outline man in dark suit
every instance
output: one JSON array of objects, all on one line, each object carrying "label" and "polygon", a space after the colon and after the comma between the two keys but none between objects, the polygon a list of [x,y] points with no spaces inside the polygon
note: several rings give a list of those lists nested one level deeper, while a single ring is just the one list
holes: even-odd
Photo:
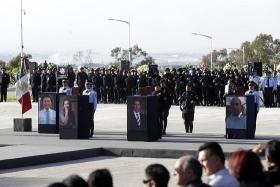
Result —
[{"label": "man in dark suit", "polygon": [[141,113],[141,106],[142,108],[141,101],[138,99],[137,98],[134,102],[133,107],[133,111],[129,113],[128,118],[128,130],[135,130],[146,131],[147,129],[146,118],[147,120],[146,115],[145,115]]}]

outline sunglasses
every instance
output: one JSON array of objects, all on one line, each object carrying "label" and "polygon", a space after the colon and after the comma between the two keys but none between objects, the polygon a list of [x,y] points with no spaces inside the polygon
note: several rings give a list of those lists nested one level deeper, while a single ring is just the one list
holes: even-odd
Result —
[{"label": "sunglasses", "polygon": [[149,182],[153,180],[153,179],[144,180],[143,178],[143,184],[147,184]]}]

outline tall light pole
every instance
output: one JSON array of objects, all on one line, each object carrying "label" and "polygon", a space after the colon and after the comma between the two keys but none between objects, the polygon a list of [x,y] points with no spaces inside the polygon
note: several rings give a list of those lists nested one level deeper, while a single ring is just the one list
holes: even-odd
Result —
[{"label": "tall light pole", "polygon": [[22,19],[22,14],[24,14],[25,16],[26,12],[25,10],[22,10],[22,0],[21,1],[21,58],[23,58],[23,47],[24,49],[23,42],[23,34]]},{"label": "tall light pole", "polygon": [[129,28],[129,58],[130,64],[132,64],[131,59],[132,61],[131,56],[131,49],[130,45],[131,47],[130,42],[130,18],[129,21],[120,20],[116,19],[109,19],[107,20],[113,21],[117,21],[122,22],[128,24]]},{"label": "tall light pole", "polygon": [[211,73],[213,68],[212,57],[212,35],[210,36],[196,33],[192,33],[193,35],[197,35],[209,38],[210,40],[211,38]]},{"label": "tall light pole", "polygon": [[[245,51],[244,47],[242,47],[243,55],[243,61],[242,65],[246,64],[245,63]],[[242,49],[236,48],[226,48],[229,49],[235,49],[240,50]]]}]

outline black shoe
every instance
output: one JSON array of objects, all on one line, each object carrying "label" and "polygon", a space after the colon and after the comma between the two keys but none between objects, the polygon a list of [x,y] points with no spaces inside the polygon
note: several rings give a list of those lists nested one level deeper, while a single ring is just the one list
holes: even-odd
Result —
[{"label": "black shoe", "polygon": [[189,133],[189,131],[186,131],[186,133]]},{"label": "black shoe", "polygon": [[166,135],[166,134],[165,130],[163,133],[162,131],[162,135]]}]

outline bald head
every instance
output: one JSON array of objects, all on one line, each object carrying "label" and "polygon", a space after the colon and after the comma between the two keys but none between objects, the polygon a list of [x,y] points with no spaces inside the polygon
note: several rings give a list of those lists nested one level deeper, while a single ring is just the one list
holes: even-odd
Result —
[{"label": "bald head", "polygon": [[240,99],[236,97],[237,98],[233,98],[230,103],[230,107],[231,109],[232,115],[236,117],[237,116],[241,113],[242,109],[241,101]]},{"label": "bald head", "polygon": [[198,160],[194,157],[189,155],[185,155],[187,156],[180,157],[177,161],[175,165],[174,179],[175,179],[176,184],[180,186],[184,186],[190,182],[191,181],[196,179],[200,179],[202,175],[202,167]]}]

